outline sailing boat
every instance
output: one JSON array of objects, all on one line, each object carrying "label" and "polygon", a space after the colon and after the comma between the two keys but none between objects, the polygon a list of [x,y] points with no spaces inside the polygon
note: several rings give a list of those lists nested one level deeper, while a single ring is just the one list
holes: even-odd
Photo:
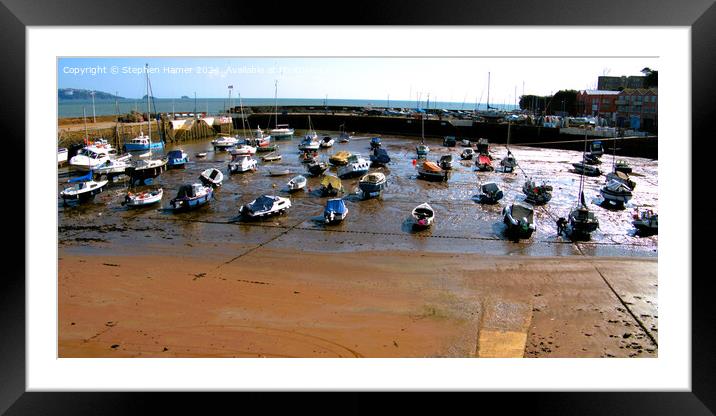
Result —
[{"label": "sailing boat", "polygon": [[149,64],[145,64],[147,100],[147,121],[148,135],[145,136],[140,130],[140,135],[130,141],[132,142],[124,144],[126,151],[137,151],[157,149],[163,149],[164,145],[163,141],[155,142],[151,142],[151,115],[150,98],[152,94],[149,78]]},{"label": "sailing boat", "polygon": [[517,165],[516,157],[514,157],[509,149],[510,136],[511,130],[511,122],[508,122],[508,127],[507,142],[506,146],[507,150],[507,156],[500,161],[500,165],[503,167],[502,171],[506,173],[511,173]]},{"label": "sailing boat", "polygon": [[309,125],[309,129],[306,134],[303,141],[298,145],[298,149],[302,151],[311,150],[319,150],[320,144],[317,133],[313,128],[311,123],[310,114],[308,117]]},{"label": "sailing boat", "polygon": [[[583,170],[580,174],[579,197],[577,206],[570,211],[568,220],[569,228],[569,234],[572,239],[579,238],[588,238],[591,233],[596,230],[599,226],[598,220],[592,211],[588,207],[585,200],[584,191],[584,174]],[[583,155],[586,155],[587,151],[587,134],[585,128],[585,142]]]},{"label": "sailing boat", "polygon": [[497,111],[496,112],[497,108],[491,107],[489,103],[490,93],[490,72],[488,72],[488,87],[487,96],[486,111],[480,112],[480,116],[486,119],[491,119],[495,120],[499,119],[503,117],[503,115]]},{"label": "sailing boat", "polygon": [[275,128],[270,130],[270,136],[277,140],[284,139],[291,139],[294,133],[294,129],[289,128],[289,124],[278,124],[278,118],[277,95],[277,79],[275,82],[275,115],[276,119],[275,123]]},{"label": "sailing boat", "polygon": [[[627,183],[619,178],[611,179],[608,176],[605,186],[600,191],[600,193],[604,199],[604,201],[612,204],[621,207],[632,198],[632,190]],[[617,172],[616,167],[616,142],[614,139],[613,152],[613,168],[614,172]]]},{"label": "sailing boat", "polygon": [[421,144],[419,144],[416,148],[417,157],[418,159],[422,158],[426,158],[428,153],[430,149],[429,148],[424,142],[424,115],[425,114],[421,115]]}]

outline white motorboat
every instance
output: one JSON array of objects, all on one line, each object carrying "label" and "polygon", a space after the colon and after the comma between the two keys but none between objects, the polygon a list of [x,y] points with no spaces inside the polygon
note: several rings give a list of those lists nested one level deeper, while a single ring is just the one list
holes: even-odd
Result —
[{"label": "white motorboat", "polygon": [[132,166],[131,161],[127,160],[109,159],[103,164],[94,169],[95,174],[100,175],[113,176],[125,173],[126,169]]},{"label": "white motorboat", "polygon": [[337,173],[340,178],[344,178],[363,175],[369,171],[370,162],[363,158],[358,154],[352,154],[349,158],[348,156],[347,164],[339,168]]},{"label": "white motorboat", "polygon": [[312,135],[306,135],[303,141],[298,145],[298,149],[302,151],[318,150],[320,146],[320,143],[314,131]]},{"label": "white motorboat", "polygon": [[277,124],[275,128],[270,130],[270,136],[277,140],[286,139],[291,138],[294,134],[295,130],[291,128],[286,124]]},{"label": "white motorboat", "polygon": [[232,156],[232,160],[228,163],[229,173],[242,173],[250,171],[256,170],[257,166],[257,161],[248,155],[236,155]]},{"label": "white motorboat", "polygon": [[627,185],[622,182],[615,180],[610,180],[600,191],[600,193],[605,200],[613,203],[618,205],[622,205],[628,202],[632,197],[632,191]]},{"label": "white motorboat", "polygon": [[58,165],[62,165],[68,162],[68,149],[66,148],[58,148],[57,151],[57,161]]},{"label": "white motorboat", "polygon": [[136,161],[132,166],[125,167],[125,172],[131,179],[133,183],[140,182],[149,179],[155,178],[165,171],[167,170],[167,159],[145,159]]},{"label": "white motorboat", "polygon": [[194,209],[200,207],[209,203],[213,196],[213,190],[211,186],[206,186],[200,183],[181,185],[178,191],[177,196],[170,201],[170,206],[176,211],[182,211]]},{"label": "white motorboat", "polygon": [[231,150],[230,153],[232,156],[247,156],[254,155],[256,152],[257,148],[249,145],[243,144],[242,144]]},{"label": "white motorboat", "polygon": [[117,154],[116,150],[107,145],[89,145],[79,150],[78,153],[69,160],[69,165],[75,169],[87,171],[94,169],[103,164]]},{"label": "white motorboat", "polygon": [[59,193],[64,202],[71,201],[83,201],[91,199],[97,194],[102,192],[108,181],[104,180],[100,181],[93,181],[93,171],[89,171],[87,174],[81,177],[70,179],[68,183],[76,183],[73,186],[66,188]]},{"label": "white motorboat", "polygon": [[411,214],[414,220],[413,225],[413,229],[425,229],[431,226],[434,220],[435,213],[432,207],[428,203],[424,203],[417,206],[412,210]]},{"label": "white motorboat", "polygon": [[517,239],[522,238],[529,238],[536,229],[534,218],[534,209],[532,205],[524,202],[516,202],[511,205],[504,208],[503,210],[504,222],[507,226],[507,233],[508,235]]},{"label": "white motorboat", "polygon": [[163,188],[155,189],[154,190],[137,192],[128,192],[122,204],[131,207],[138,207],[151,205],[160,202],[163,196]]},{"label": "white motorboat", "polygon": [[327,148],[332,147],[335,142],[335,141],[332,137],[328,136],[327,136],[323,138],[320,143],[320,147],[325,148]]},{"label": "white motorboat", "polygon": [[216,150],[225,150],[235,146],[239,143],[239,139],[235,137],[229,136],[220,136],[212,141],[212,144]]},{"label": "white motorboat", "polygon": [[201,182],[208,186],[220,187],[223,180],[223,173],[219,170],[215,168],[210,168],[205,170],[200,174],[199,178]]},{"label": "white motorboat", "polygon": [[304,189],[307,183],[307,179],[303,176],[302,175],[298,175],[290,180],[287,185],[288,185],[288,188],[289,192],[292,192]]},{"label": "white motorboat", "polygon": [[239,214],[249,218],[258,218],[285,213],[291,206],[290,199],[277,196],[263,195],[248,204],[242,205],[239,209]]}]

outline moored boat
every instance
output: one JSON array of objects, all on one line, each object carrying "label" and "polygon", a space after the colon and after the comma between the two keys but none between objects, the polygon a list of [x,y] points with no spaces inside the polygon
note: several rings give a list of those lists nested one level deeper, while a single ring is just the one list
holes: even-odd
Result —
[{"label": "moored boat", "polygon": [[442,169],[447,170],[448,170],[452,169],[453,165],[453,156],[452,154],[448,154],[440,157],[439,161],[439,165]]},{"label": "moored boat", "polygon": [[320,145],[320,147],[325,148],[327,148],[332,147],[335,141],[332,137],[328,136],[326,136],[321,140]]},{"label": "moored boat", "polygon": [[66,148],[58,148],[57,151],[57,160],[58,166],[64,165],[64,164],[68,162],[68,149]]},{"label": "moored boat", "polygon": [[574,168],[575,172],[589,176],[601,176],[601,171],[598,167],[581,162],[571,163]]},{"label": "moored boat", "polygon": [[328,169],[328,165],[324,162],[317,161],[313,161],[309,163],[306,166],[308,173],[314,176],[318,176],[322,174]]},{"label": "moored boat", "polygon": [[623,160],[617,160],[615,164],[614,170],[617,172],[621,172],[625,174],[627,174],[632,173],[632,169],[630,165],[627,161]]},{"label": "moored boat", "polygon": [[268,171],[268,175],[271,176],[285,176],[290,174],[291,172],[289,168],[283,169],[278,168],[276,169],[272,169]]},{"label": "moored boat", "polygon": [[87,174],[80,177],[74,178],[69,180],[68,183],[73,183],[76,185],[66,188],[59,193],[64,202],[71,201],[85,201],[94,198],[95,195],[102,192],[108,181],[104,180],[98,181],[93,180],[94,172],[90,170]]},{"label": "moored boat", "polygon": [[151,205],[160,202],[163,196],[163,188],[153,189],[154,190],[135,192],[128,192],[122,204],[131,207],[139,207]]},{"label": "moored boat", "polygon": [[632,180],[628,175],[619,171],[611,172],[606,175],[606,180],[609,181],[615,180],[623,183],[629,187],[633,191],[636,186],[636,182]]},{"label": "moored boat", "polygon": [[468,139],[462,139],[460,142],[461,146],[466,147],[470,147],[472,146],[472,142]]},{"label": "moored boat", "polygon": [[381,148],[379,148],[374,150],[372,155],[370,155],[370,160],[373,166],[384,166],[389,163],[391,159],[386,150]]},{"label": "moored boat", "polygon": [[298,149],[302,151],[318,150],[320,146],[320,144],[319,140],[315,137],[311,135],[307,135],[301,142],[298,146]]},{"label": "moored boat", "polygon": [[374,194],[379,194],[384,188],[387,181],[386,177],[383,173],[379,172],[373,172],[367,174],[360,178],[358,185],[365,195],[370,196]]},{"label": "moored boat", "polygon": [[348,213],[348,209],[343,199],[337,198],[335,199],[329,199],[326,204],[323,215],[325,224],[333,224],[338,223],[345,219]]},{"label": "moored boat", "polygon": [[222,183],[223,179],[223,173],[219,169],[213,168],[208,168],[201,173],[199,177],[202,183],[208,186],[216,187],[220,187]]},{"label": "moored boat", "polygon": [[152,142],[149,135],[144,136],[143,132],[140,132],[140,135],[132,139],[129,143],[125,143],[124,146],[125,151],[140,151],[158,149],[163,149],[164,145],[163,141],[156,142]]},{"label": "moored boat", "polygon": [[658,234],[658,215],[650,209],[644,211],[640,213],[637,208],[634,214],[632,224],[636,229],[638,234],[646,236],[647,235],[651,235]]},{"label": "moored boat", "polygon": [[418,173],[418,177],[423,179],[430,180],[446,181],[448,178],[448,171],[444,170],[434,162],[426,161],[418,161],[416,168]]},{"label": "moored boat", "polygon": [[487,204],[494,204],[503,198],[504,194],[497,184],[493,182],[488,182],[483,184],[480,188],[481,193],[479,195],[479,202]]},{"label": "moored boat", "polygon": [[553,187],[544,182],[540,185],[537,185],[530,177],[524,184],[522,189],[524,194],[526,195],[526,201],[533,205],[541,205],[545,204],[551,200],[552,196]]},{"label": "moored boat", "polygon": [[182,150],[171,150],[167,155],[167,164],[169,169],[177,168],[181,168],[185,167],[185,166],[188,161],[188,154]]},{"label": "moored boat", "polygon": [[208,203],[213,198],[213,190],[211,186],[206,186],[200,183],[195,183],[193,184],[182,185],[179,189],[176,197],[171,200],[170,203],[171,208],[176,211],[181,211],[194,209],[202,206]]},{"label": "moored boat", "polygon": [[291,206],[290,199],[277,196],[269,195],[263,195],[248,204],[242,205],[239,209],[239,214],[249,218],[258,218],[281,214],[285,213]]},{"label": "moored boat", "polygon": [[358,154],[352,154],[348,159],[346,165],[339,168],[337,173],[340,178],[345,178],[363,175],[368,172],[370,163]]},{"label": "moored boat", "polygon": [[445,136],[443,140],[443,146],[448,147],[452,147],[456,146],[457,141],[455,137],[453,136]]},{"label": "moored boat", "polygon": [[476,149],[479,154],[485,155],[489,155],[489,144],[488,140],[484,138],[480,138],[477,143],[476,145]]},{"label": "moored boat", "polygon": [[321,194],[324,196],[336,196],[340,192],[344,191],[341,180],[337,176],[326,174],[323,178],[321,182]]},{"label": "moored boat", "polygon": [[215,150],[226,150],[238,145],[240,140],[238,138],[226,135],[222,135],[212,140],[212,144]]},{"label": "moored boat", "polygon": [[413,219],[413,223],[412,227],[415,229],[425,229],[431,226],[434,220],[435,213],[432,207],[428,203],[424,203],[417,206],[412,210],[411,215]]},{"label": "moored boat", "polygon": [[508,150],[507,156],[500,161],[500,165],[502,168],[502,172],[509,173],[514,171],[514,169],[518,164],[514,155],[512,155],[511,151]]},{"label": "moored boat", "polygon": [[370,142],[370,146],[371,150],[374,150],[381,147],[381,141],[380,137],[373,137]]},{"label": "moored boat", "polygon": [[295,130],[291,128],[290,129],[288,124],[277,124],[275,128],[270,130],[270,136],[277,140],[288,139],[293,137]]},{"label": "moored boat", "polygon": [[132,183],[142,182],[148,179],[152,179],[157,177],[162,173],[167,170],[167,159],[146,159],[136,161],[133,166],[130,166],[125,169],[125,173],[130,177]]},{"label": "moored boat", "polygon": [[282,156],[279,154],[269,153],[271,154],[265,155],[261,157],[262,161],[267,162],[278,161],[282,159]]},{"label": "moored boat", "polygon": [[504,208],[503,211],[503,221],[507,226],[507,232],[508,236],[513,237],[517,239],[522,238],[528,239],[536,229],[536,225],[534,219],[534,210],[531,204],[520,202],[516,202],[511,205]]},{"label": "moored boat", "polygon": [[348,143],[352,137],[346,130],[345,132],[345,125],[341,124],[340,128],[339,141],[341,143]]},{"label": "moored boat", "polygon": [[289,192],[292,192],[300,190],[305,188],[307,181],[306,177],[302,176],[303,175],[298,175],[290,180],[287,185],[288,187]]},{"label": "moored boat", "polygon": [[256,170],[257,166],[257,161],[248,155],[232,155],[232,160],[228,163],[229,173],[242,173]]},{"label": "moored boat", "polygon": [[472,148],[467,148],[463,152],[462,151],[460,156],[462,160],[472,160],[476,153],[475,152]]},{"label": "moored boat", "polygon": [[331,165],[338,166],[342,166],[347,164],[348,162],[348,158],[352,155],[350,152],[346,151],[339,151],[329,157],[329,162]]},{"label": "moored boat", "polygon": [[620,206],[628,202],[632,197],[632,190],[625,184],[619,181],[613,180],[607,182],[605,186],[600,189],[600,193],[604,199],[604,200],[612,203],[618,206]]},{"label": "moored boat", "polygon": [[237,146],[229,152],[232,156],[251,155],[255,154],[257,150],[257,148],[246,144],[242,144]]},{"label": "moored boat", "polygon": [[495,170],[494,169],[492,165],[492,160],[489,156],[481,154],[479,154],[476,160],[476,167],[478,171],[486,172]]},{"label": "moored boat", "polygon": [[429,151],[430,150],[428,146],[424,144],[420,144],[416,146],[416,151],[418,158],[424,158],[428,155]]}]

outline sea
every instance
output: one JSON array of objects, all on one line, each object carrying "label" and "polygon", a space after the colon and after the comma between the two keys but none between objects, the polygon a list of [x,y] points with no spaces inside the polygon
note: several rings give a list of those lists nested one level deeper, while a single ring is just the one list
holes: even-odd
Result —
[{"label": "sea", "polygon": [[[389,108],[420,108],[458,110],[486,109],[488,105],[484,103],[452,102],[430,102],[428,107],[425,102],[418,105],[417,101],[384,100],[346,99],[332,99],[326,100],[321,98],[309,99],[303,99],[287,98],[275,100],[271,98],[243,98],[242,102],[244,106],[294,106],[314,106],[318,109],[326,106],[332,106]],[[85,100],[58,100],[58,118],[83,117],[83,112],[89,117],[93,115],[100,116],[104,115],[125,114],[133,110],[140,112],[146,112],[146,101],[141,99],[120,99],[116,104],[114,100],[95,100],[94,105],[91,99]],[[152,112],[168,113],[173,112],[204,112],[210,114],[222,114],[228,107],[240,105],[237,99],[232,99],[230,104],[228,98],[190,98],[186,99],[155,98],[152,107]],[[514,105],[490,103],[491,107],[507,110],[516,109]]]}]

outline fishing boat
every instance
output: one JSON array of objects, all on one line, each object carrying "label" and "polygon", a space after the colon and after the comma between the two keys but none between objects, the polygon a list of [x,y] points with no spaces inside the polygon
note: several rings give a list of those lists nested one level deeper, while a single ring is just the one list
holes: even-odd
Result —
[{"label": "fishing boat", "polygon": [[195,157],[200,158],[204,158],[208,155],[207,154],[206,152],[200,152],[195,154]]},{"label": "fishing boat", "polygon": [[169,169],[180,168],[184,168],[188,160],[188,154],[182,150],[172,150],[167,155],[167,164]]},{"label": "fishing boat", "polygon": [[632,224],[636,229],[638,234],[643,235],[651,235],[658,234],[658,214],[654,213],[653,210],[647,210],[640,213],[637,208],[634,214]]},{"label": "fishing boat", "polygon": [[370,146],[371,150],[374,150],[381,147],[381,139],[378,137],[373,137],[370,142]]},{"label": "fishing boat", "polygon": [[339,151],[329,157],[329,162],[331,165],[338,166],[342,166],[347,164],[348,162],[348,158],[352,155],[350,152],[346,151]]},{"label": "fishing boat", "polygon": [[141,151],[158,149],[162,149],[164,146],[164,142],[152,142],[150,135],[145,135],[140,130],[140,135],[132,139],[129,143],[125,143],[124,146],[125,151]]},{"label": "fishing boat", "polygon": [[68,149],[66,148],[58,148],[57,151],[57,160],[58,166],[61,166],[68,162]]},{"label": "fishing boat", "polygon": [[444,170],[434,162],[426,161],[419,161],[416,166],[419,178],[429,180],[446,181],[448,178],[448,171]]},{"label": "fishing boat", "polygon": [[457,141],[455,137],[453,136],[445,136],[443,140],[443,146],[448,147],[455,147],[457,143]]},{"label": "fishing boat", "polygon": [[461,146],[466,147],[470,147],[472,146],[472,142],[468,139],[462,139],[460,142]]},{"label": "fishing boat", "polygon": [[328,148],[333,146],[335,142],[335,141],[332,137],[328,136],[326,136],[321,140],[320,145],[320,147],[323,148]]},{"label": "fishing boat", "polygon": [[504,194],[497,184],[493,182],[489,182],[483,184],[480,188],[481,193],[478,195],[480,203],[490,204],[494,204],[503,198]]},{"label": "fishing boat", "polygon": [[617,160],[615,164],[614,170],[617,172],[621,172],[625,174],[627,174],[632,173],[632,169],[630,165],[627,161],[623,160]]},{"label": "fishing boat", "polygon": [[503,221],[507,226],[507,235],[517,239],[522,238],[528,239],[536,229],[534,218],[534,210],[532,205],[518,201],[503,209]]},{"label": "fishing boat", "polygon": [[277,93],[277,85],[278,81],[276,79],[275,84],[275,128],[270,130],[270,135],[276,140],[291,139],[295,133],[294,129],[290,128],[288,124],[278,124],[278,116]]},{"label": "fishing boat", "polygon": [[381,148],[379,148],[374,150],[372,155],[370,155],[370,161],[373,166],[384,166],[390,162],[391,160],[386,150]]},{"label": "fishing boat", "polygon": [[222,183],[223,179],[223,173],[219,169],[213,168],[208,168],[200,174],[199,178],[204,185],[215,187],[220,187]]},{"label": "fishing boat", "polygon": [[374,173],[369,173],[360,178],[358,185],[365,195],[370,196],[375,194],[379,194],[384,188],[387,182],[386,177],[383,173],[377,172],[372,172]]},{"label": "fishing boat", "polygon": [[424,144],[420,144],[416,146],[416,151],[418,158],[426,158],[430,150],[428,146]]},{"label": "fishing boat", "polygon": [[271,141],[271,136],[265,135],[262,129],[258,126],[253,132],[253,137],[247,140],[246,143],[255,147],[264,147],[269,145]]},{"label": "fishing boat", "polygon": [[269,170],[268,173],[269,176],[285,176],[290,174],[291,173],[290,169],[272,169],[274,170]]},{"label": "fishing boat", "polygon": [[352,137],[346,130],[345,132],[345,124],[341,124],[340,128],[339,141],[341,143],[348,143]]},{"label": "fishing boat", "polygon": [[222,135],[213,140],[212,139],[212,144],[215,150],[227,150],[233,148],[239,144],[239,139],[235,137],[226,135]]},{"label": "fishing boat", "polygon": [[307,170],[310,175],[314,176],[318,176],[322,174],[328,169],[328,165],[324,162],[316,161],[312,161],[306,165]]},{"label": "fishing boat", "polygon": [[248,155],[233,155],[231,160],[228,164],[229,173],[233,174],[236,173],[242,173],[256,170],[257,166],[257,161]]},{"label": "fishing boat", "polygon": [[249,218],[260,218],[285,213],[291,206],[290,199],[277,196],[267,195],[263,195],[248,204],[242,205],[239,209],[239,214]]},{"label": "fishing boat", "polygon": [[288,187],[289,192],[292,192],[300,190],[305,188],[307,181],[306,177],[302,176],[303,175],[298,175],[290,180],[287,185]]},{"label": "fishing boat", "polygon": [[370,163],[358,154],[353,154],[347,159],[347,165],[339,167],[337,173],[340,178],[345,178],[363,175],[368,172]]},{"label": "fishing boat", "polygon": [[445,170],[449,170],[452,169],[453,165],[453,155],[451,154],[447,154],[449,155],[444,155],[440,158],[438,163],[441,168]]},{"label": "fishing boat", "polygon": [[606,175],[606,182],[614,180],[621,182],[628,186],[633,192],[636,186],[636,182],[632,180],[627,174],[619,171],[614,171],[616,172],[611,172]]},{"label": "fishing boat", "polygon": [[333,175],[328,174],[323,177],[321,184],[321,192],[322,196],[336,196],[339,192],[343,192],[344,190],[340,179]]},{"label": "fishing boat", "polygon": [[576,173],[583,174],[589,176],[600,176],[602,172],[598,167],[582,162],[571,163]]},{"label": "fishing boat", "polygon": [[412,210],[411,214],[413,218],[413,223],[412,227],[415,229],[425,229],[431,226],[434,220],[435,213],[432,207],[428,203],[424,203],[417,206]]},{"label": "fishing boat", "polygon": [[524,184],[522,189],[524,194],[526,195],[526,201],[533,205],[541,205],[545,204],[551,200],[552,196],[553,187],[544,182],[540,185],[537,185],[530,177]]},{"label": "fishing boat", "polygon": [[495,169],[492,165],[492,159],[488,156],[483,154],[479,154],[476,160],[476,167],[478,171],[485,172],[493,171]]},{"label": "fishing boat", "polygon": [[182,211],[194,209],[209,203],[213,196],[213,190],[211,186],[206,186],[200,183],[195,183],[193,184],[182,185],[179,189],[176,197],[171,200],[170,203],[171,208],[176,211]]},{"label": "fishing boat", "polygon": [[348,213],[348,209],[343,199],[338,198],[334,199],[330,199],[328,200],[324,209],[324,221],[326,225],[334,224],[338,223],[345,219]]},{"label": "fishing boat", "polygon": [[151,205],[160,202],[163,196],[163,188],[155,189],[154,190],[137,192],[128,192],[122,204],[131,207],[139,207]]},{"label": "fishing boat", "polygon": [[257,150],[257,148],[249,145],[247,144],[241,144],[243,145],[239,145],[230,151],[231,156],[250,156],[255,154]]},{"label": "fishing boat", "polygon": [[468,148],[461,152],[460,156],[462,160],[472,160],[476,153],[475,152],[472,148]]},{"label": "fishing boat", "polygon": [[278,161],[282,159],[282,156],[279,154],[269,153],[271,154],[265,155],[261,157],[262,161],[267,162]]},{"label": "fishing boat", "polygon": [[101,193],[108,182],[107,180],[96,181],[93,179],[94,173],[91,169],[87,174],[81,177],[74,178],[69,180],[68,183],[73,183],[76,185],[66,188],[59,193],[64,202],[71,201],[85,201],[93,198],[96,194]]},{"label": "fishing boat", "polygon": [[131,166],[126,168],[125,172],[130,178],[133,184],[138,182],[142,182],[148,179],[152,179],[157,177],[162,173],[167,170],[167,159],[146,159],[137,161]]},{"label": "fishing boat", "polygon": [[317,162],[319,159],[319,155],[316,151],[310,152],[312,151],[304,151],[299,157],[301,163],[308,163]]},{"label": "fishing boat", "polygon": [[607,182],[605,186],[601,188],[600,193],[606,202],[607,201],[618,206],[624,205],[626,203],[632,198],[632,190],[626,185],[619,181],[613,180]]}]

